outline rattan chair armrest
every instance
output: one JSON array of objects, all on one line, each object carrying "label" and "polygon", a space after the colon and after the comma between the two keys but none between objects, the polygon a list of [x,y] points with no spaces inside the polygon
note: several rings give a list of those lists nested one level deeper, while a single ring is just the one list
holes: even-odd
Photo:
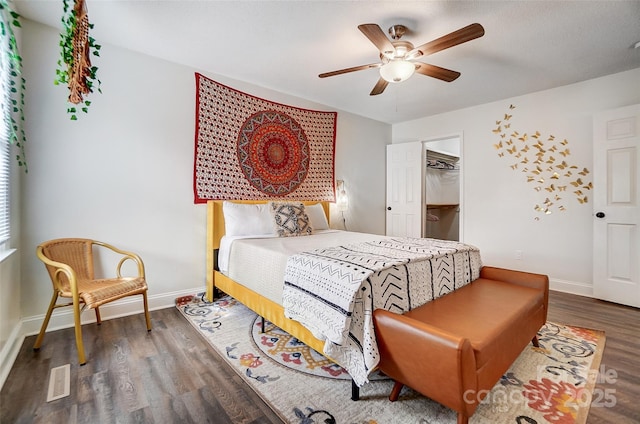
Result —
[{"label": "rattan chair armrest", "polygon": [[54,281],[56,285],[56,289],[60,292],[63,292],[62,285],[58,277],[61,273],[65,275],[69,281],[69,287],[72,293],[76,296],[78,296],[78,288],[76,274],[74,270],[67,264],[51,260],[44,254],[42,246],[37,246],[36,253],[37,257],[47,265],[54,267],[56,270],[54,276]]},{"label": "rattan chair armrest", "polygon": [[123,255],[122,259],[119,262],[116,269],[117,277],[122,278],[121,270],[122,266],[127,260],[131,260],[135,262],[137,266],[138,272],[138,277],[145,278],[145,271],[144,264],[140,256],[132,252],[126,251],[104,242],[96,241],[94,239],[93,244],[107,248],[118,254]]}]

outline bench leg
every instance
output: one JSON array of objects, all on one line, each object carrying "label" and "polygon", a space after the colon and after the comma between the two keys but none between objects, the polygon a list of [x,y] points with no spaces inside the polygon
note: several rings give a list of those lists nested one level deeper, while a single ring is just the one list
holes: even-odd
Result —
[{"label": "bench leg", "polygon": [[531,341],[534,347],[539,347],[539,342],[537,336],[537,335],[533,337],[532,341]]},{"label": "bench leg", "polygon": [[397,382],[395,382],[394,386],[389,396],[389,400],[393,402],[397,400],[401,391],[403,387],[403,383]]},{"label": "bench leg", "polygon": [[457,424],[468,424],[469,418],[470,417],[468,417],[462,413],[458,412],[457,417]]}]

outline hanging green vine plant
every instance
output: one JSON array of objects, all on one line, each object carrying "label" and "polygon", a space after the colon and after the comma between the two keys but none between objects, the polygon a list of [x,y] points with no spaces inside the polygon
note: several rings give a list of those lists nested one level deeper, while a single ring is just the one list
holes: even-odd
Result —
[{"label": "hanging green vine plant", "polygon": [[[60,35],[61,56],[58,62],[54,84],[66,84],[70,90],[68,100],[71,105],[66,110],[71,116],[71,120],[78,120],[77,113],[81,111],[87,113],[91,102],[83,97],[93,92],[95,86],[101,94],[101,82],[97,77],[98,67],[92,66],[90,56],[98,56],[101,48],[89,34],[89,30],[94,28],[89,22],[85,0],[63,0],[63,15],[61,20],[63,25],[63,31]],[[73,9],[69,6],[73,1]]]},{"label": "hanging green vine plant", "polygon": [[8,98],[11,104],[10,116],[11,124],[9,130],[9,142],[19,148],[16,157],[19,166],[23,167],[25,172],[28,172],[25,151],[26,137],[23,124],[25,120],[24,111],[24,94],[26,85],[26,81],[22,75],[22,58],[19,51],[13,27],[20,28],[20,15],[13,11],[6,0],[0,0],[0,11],[3,15],[3,19],[0,19],[0,35],[3,48],[7,48],[7,53],[9,69],[8,89],[9,93]]}]

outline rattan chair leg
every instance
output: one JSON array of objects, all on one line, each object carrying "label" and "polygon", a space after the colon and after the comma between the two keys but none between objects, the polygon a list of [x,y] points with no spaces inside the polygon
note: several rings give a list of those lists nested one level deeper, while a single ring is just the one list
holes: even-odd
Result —
[{"label": "rattan chair leg", "polygon": [[97,325],[101,325],[102,323],[100,314],[99,309],[97,306],[95,309],[94,307],[96,317]]},{"label": "rattan chair leg", "polygon": [[150,332],[152,328],[151,326],[150,313],[149,315],[148,304],[147,293],[146,291],[142,293],[143,299],[145,318],[148,332]]},{"label": "rattan chair leg", "polygon": [[35,351],[39,350],[43,340],[49,321],[58,298],[58,292],[54,292],[51,301],[44,320],[42,324],[40,332],[34,344],[33,348]]},{"label": "rattan chair leg", "polygon": [[73,301],[74,317],[75,335],[78,354],[79,364],[83,366],[86,362],[83,343],[82,337],[81,324],[81,313],[79,305],[79,301],[77,297]]}]

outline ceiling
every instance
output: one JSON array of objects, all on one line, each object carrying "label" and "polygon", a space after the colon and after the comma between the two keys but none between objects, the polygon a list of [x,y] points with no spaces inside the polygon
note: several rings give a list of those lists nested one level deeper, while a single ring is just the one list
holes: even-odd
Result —
[{"label": "ceiling", "polygon": [[[396,123],[569,84],[640,67],[640,50],[633,47],[640,39],[640,1],[380,1],[285,1],[87,0],[90,21],[95,25],[92,34],[98,44],[118,46],[192,67],[209,76],[222,75],[299,97],[387,123]],[[376,23],[385,31],[394,24],[404,24],[409,30],[402,39],[419,45],[475,22],[482,24],[486,34],[482,37],[420,59],[424,62],[462,72],[462,76],[450,83],[416,74],[405,82],[389,85],[381,96],[368,95],[380,76],[376,68],[320,79],[318,74],[339,69],[379,62],[379,51],[356,27],[363,23]],[[62,14],[62,0],[14,0],[17,11],[26,18],[57,28]],[[109,60],[104,51],[94,64]]]}]

